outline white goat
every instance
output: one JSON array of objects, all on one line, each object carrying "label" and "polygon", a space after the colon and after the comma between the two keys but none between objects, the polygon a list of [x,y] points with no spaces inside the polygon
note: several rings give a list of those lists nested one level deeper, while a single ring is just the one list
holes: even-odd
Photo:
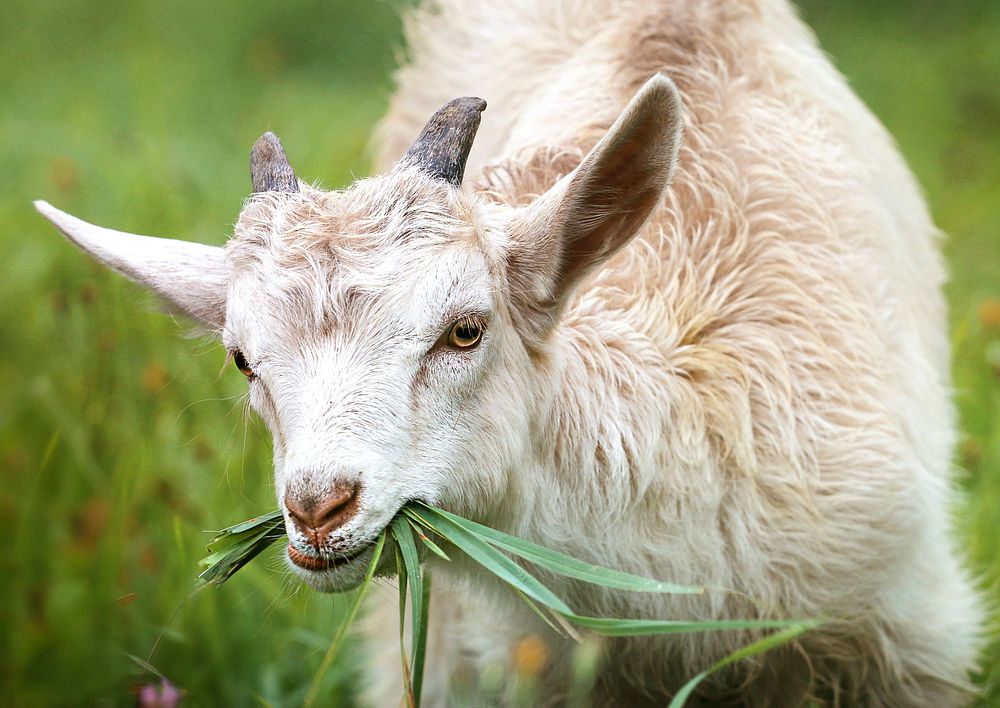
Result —
[{"label": "white goat", "polygon": [[[704,596],[656,597],[554,584],[581,613],[660,618],[829,617],[831,622],[787,648],[741,664],[705,683],[702,702],[758,705],[950,706],[967,703],[982,611],[949,538],[949,461],[956,427],[947,384],[949,360],[936,231],[910,174],[883,129],[852,94],[785,0],[515,0],[475,3],[444,0],[415,13],[407,28],[411,54],[383,130],[382,173],[340,192],[323,192],[297,181],[276,138],[265,134],[252,151],[253,192],[225,249],[108,231],[39,203],[38,208],[79,246],[216,330],[249,381],[251,402],[273,431],[276,493],[286,512],[290,564],[313,588],[338,591],[360,581],[373,540],[407,499],[422,499],[600,564],[711,589]],[[543,702],[565,701],[572,646],[540,628],[528,609],[462,565],[437,572],[425,698],[433,706],[467,690],[492,666],[509,667],[518,642],[535,633],[546,643]],[[662,705],[684,680],[752,637],[738,632],[609,641],[594,686],[595,705]],[[400,685],[393,608],[388,608],[381,650],[367,688],[372,705],[394,705]],[[411,142],[433,109],[463,93],[487,97],[491,110],[470,156],[483,101],[451,100]]]}]

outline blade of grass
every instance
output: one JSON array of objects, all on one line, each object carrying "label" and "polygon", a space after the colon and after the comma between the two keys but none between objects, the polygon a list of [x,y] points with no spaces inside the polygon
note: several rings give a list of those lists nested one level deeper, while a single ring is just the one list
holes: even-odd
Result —
[{"label": "blade of grass", "polygon": [[[570,637],[580,642],[582,638],[569,621],[565,619],[564,615],[552,608],[547,606],[543,609],[516,586],[511,587],[518,596],[545,624],[562,637]],[[421,528],[427,529],[447,539],[447,535],[436,527],[431,520],[415,513],[412,508],[407,507],[402,510],[418,534],[422,536]],[[436,507],[427,507],[436,511]]]},{"label": "blade of grass", "polygon": [[649,592],[673,594],[699,594],[704,592],[703,587],[687,586],[655,580],[583,562],[564,554],[463,518],[440,509],[422,504],[414,510],[415,515],[423,516],[430,523],[443,518],[494,545],[555,573],[605,587],[641,592]]},{"label": "blade of grass", "polygon": [[209,583],[220,585],[269,546],[284,535],[284,521],[280,511],[275,511],[226,528],[218,532],[214,539],[208,545],[211,554],[199,562],[207,567],[199,576],[199,583],[204,584]]},{"label": "blade of grass", "polygon": [[[397,516],[392,523],[392,533],[402,554],[405,567],[411,583],[411,596],[414,631],[414,638],[423,621],[420,604],[420,599],[423,593],[420,563],[412,532],[409,526],[401,517]],[[417,645],[414,640],[413,646]]]},{"label": "blade of grass", "polygon": [[[427,633],[424,626],[423,605],[422,599],[424,594],[419,559],[411,528],[401,516],[397,515],[391,525],[392,532],[402,556],[404,567],[410,582],[410,587],[413,639],[411,644],[414,655],[413,665],[415,670],[417,662],[418,635]],[[414,673],[409,682],[413,688],[412,692],[413,704],[415,708],[419,708],[420,697],[416,687],[422,683],[421,679]],[[405,605],[401,610],[401,622],[404,618]],[[401,602],[406,600],[401,597]]]},{"label": "blade of grass", "polygon": [[822,621],[813,620],[791,624],[786,628],[752,643],[733,652],[714,664],[708,669],[699,673],[685,684],[670,702],[668,708],[682,708],[698,684],[708,676],[716,671],[743,659],[758,655],[787,643],[804,633],[820,625]]},{"label": "blade of grass", "polygon": [[144,670],[151,673],[160,678],[166,678],[163,673],[147,661],[141,658],[131,654],[127,654],[128,658]]},{"label": "blade of grass", "polygon": [[522,601],[546,624],[555,632],[565,638],[567,637],[567,633],[560,627],[532,600],[522,592],[514,587],[515,592]]},{"label": "blade of grass", "polygon": [[313,705],[319,690],[322,679],[336,655],[349,627],[353,623],[379,562],[384,545],[386,535],[384,531],[378,537],[368,569],[348,614],[342,622],[323,659],[319,668],[314,676],[303,704],[307,708]]},{"label": "blade of grass", "polygon": [[221,531],[217,534],[217,538],[227,535],[237,535],[261,526],[277,524],[284,524],[284,518],[281,511],[276,511],[261,515],[226,528]]},{"label": "blade of grass", "polygon": [[[540,581],[522,567],[477,535],[464,529],[443,516],[435,516],[432,523],[438,534],[461,550],[493,574],[538,602],[564,614],[573,614],[571,608]],[[418,515],[425,510],[421,508],[415,511]]]},{"label": "blade of grass", "polygon": [[[418,514],[415,502],[403,507],[402,512],[412,521],[417,525],[427,529],[441,536],[441,532],[436,528],[431,520]],[[435,509],[438,507],[431,507],[427,505],[421,504],[421,507]]]},{"label": "blade of grass", "polygon": [[444,551],[425,534],[419,525],[407,516],[406,520],[410,525],[424,544],[436,555],[447,561],[451,560]]},{"label": "blade of grass", "polygon": [[[756,629],[784,629],[796,623],[779,620],[751,620],[683,621],[589,617],[576,614],[560,599],[533,576],[487,543],[486,532],[494,530],[478,524],[467,528],[460,517],[426,505],[422,505],[412,510],[412,515],[434,529],[443,538],[457,546],[486,568],[525,594],[557,612],[572,622],[604,636],[640,636],[658,634],[707,631],[726,631]],[[652,587],[647,583],[659,583],[609,570],[609,575],[593,573],[591,569],[608,570],[585,564],[537,545],[524,543],[547,553],[538,554],[544,558],[543,567],[548,567],[548,553],[560,558],[556,567],[569,571],[563,574],[603,585],[606,579],[612,578],[613,587]],[[501,557],[522,572],[516,581],[509,580],[481,559]],[[527,592],[524,583],[526,577],[549,593],[540,597]],[[515,537],[495,532],[506,539],[520,540]],[[484,551],[482,547],[493,550],[492,556]],[[633,585],[630,578],[637,578],[639,582]]]},{"label": "blade of grass", "polygon": [[737,620],[691,621],[623,619],[566,615],[572,622],[605,636],[640,636],[656,634],[667,634],[714,631],[757,630],[775,629],[782,630],[801,625],[802,621],[776,620]]},{"label": "blade of grass", "polygon": [[408,708],[412,708],[415,703],[410,675],[410,668],[407,656],[404,639],[405,629],[405,613],[407,598],[408,572],[397,540],[394,551],[397,573],[397,581],[399,596],[399,641],[404,691]]},{"label": "blade of grass", "polygon": [[421,612],[423,620],[415,639],[416,644],[413,650],[413,686],[418,708],[421,697],[429,621],[429,605],[431,589],[431,576],[425,569],[422,580],[422,593],[420,598]]},{"label": "blade of grass", "polygon": [[261,529],[252,533],[248,532],[236,536],[226,537],[213,541],[208,545],[208,549],[212,553],[207,557],[201,560],[200,564],[204,566],[212,566],[220,559],[248,549],[273,531],[266,529]]},{"label": "blade of grass", "polygon": [[208,583],[221,585],[241,568],[285,535],[283,526],[279,529],[272,529],[243,538],[227,545],[227,549],[212,554],[201,562],[210,566],[197,577],[202,584]]},{"label": "blade of grass", "polygon": [[[583,563],[564,555],[527,542],[521,547],[517,538],[462,519],[442,510],[424,505],[413,510],[413,515],[478,561],[479,559],[461,545],[463,531],[469,538],[485,541],[499,538],[504,542],[493,544],[516,553],[527,548],[527,552],[519,555],[551,570],[595,584],[603,585],[610,579],[611,587],[633,589],[641,587],[649,591],[655,586],[668,586],[667,592],[673,592],[676,588],[691,589],[666,583],[661,583]],[[710,631],[785,629],[799,623],[780,620],[751,620],[683,621],[590,617],[575,614],[560,600],[561,605],[549,604],[546,600],[531,596],[576,624],[606,636],[640,636],[658,634]],[[525,590],[518,583],[511,583],[519,591]],[[534,579],[528,571],[523,572],[528,577]],[[489,571],[494,569],[484,564]]]}]

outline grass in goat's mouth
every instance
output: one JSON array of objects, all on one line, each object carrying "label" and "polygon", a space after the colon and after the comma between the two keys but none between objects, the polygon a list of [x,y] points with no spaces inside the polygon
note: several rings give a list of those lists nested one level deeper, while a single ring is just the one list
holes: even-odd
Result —
[{"label": "grass in goat's mouth", "polygon": [[[591,584],[628,591],[670,594],[694,594],[703,592],[702,588],[654,580],[586,563],[561,553],[499,531],[420,502],[408,503],[371,546],[366,546],[352,556],[335,561],[344,565],[374,547],[366,575],[344,622],[339,627],[310,686],[305,705],[314,703],[322,678],[336,656],[378,566],[388,534],[393,539],[400,598],[400,644],[404,673],[404,695],[408,706],[419,707],[425,654],[431,577],[421,566],[418,544],[445,561],[451,561],[447,551],[463,553],[509,585],[548,626],[564,636],[567,622],[606,636],[627,636],[725,630],[777,630],[769,635],[734,652],[690,679],[672,700],[669,708],[682,707],[699,682],[716,670],[784,644],[820,624],[817,620],[748,620],[694,621],[606,618],[580,615],[512,556],[552,573]],[[209,545],[210,554],[200,562],[206,568],[199,576],[199,582],[220,585],[284,534],[283,515],[278,511],[223,529]],[[404,617],[408,594],[412,609],[412,662],[403,645]],[[334,567],[332,560],[302,557],[327,563],[322,569]],[[289,545],[289,552],[300,553]]]}]

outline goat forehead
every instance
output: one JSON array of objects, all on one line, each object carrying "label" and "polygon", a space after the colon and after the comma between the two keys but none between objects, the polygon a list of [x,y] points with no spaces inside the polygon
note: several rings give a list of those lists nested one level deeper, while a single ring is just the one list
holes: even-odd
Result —
[{"label": "goat forehead", "polygon": [[241,340],[297,339],[333,336],[338,338],[360,336],[379,338],[397,336],[421,340],[451,319],[473,313],[487,313],[493,310],[495,286],[484,254],[471,243],[416,239],[412,242],[398,241],[348,259],[315,260],[300,267],[290,267],[279,259],[266,256],[235,274],[227,316],[227,330]]},{"label": "goat forehead", "polygon": [[363,180],[344,192],[325,192],[310,188],[292,196],[263,195],[246,205],[227,250],[234,276],[226,329],[275,328],[303,332],[322,331],[352,322],[396,320],[409,321],[416,327],[422,319],[433,318],[442,308],[460,307],[463,298],[489,309],[489,268],[475,223],[474,210],[459,193],[428,182],[420,175],[404,175]]},{"label": "goat forehead", "polygon": [[230,259],[236,268],[269,258],[291,268],[327,263],[331,260],[363,263],[367,255],[378,257],[387,249],[400,244],[415,245],[427,241],[434,243],[462,240],[476,241],[478,235],[474,226],[474,205],[460,194],[424,177],[404,171],[402,175],[383,176],[359,181],[346,190],[329,192],[307,187],[294,194],[267,193],[256,196],[243,207],[234,235],[227,247]]}]

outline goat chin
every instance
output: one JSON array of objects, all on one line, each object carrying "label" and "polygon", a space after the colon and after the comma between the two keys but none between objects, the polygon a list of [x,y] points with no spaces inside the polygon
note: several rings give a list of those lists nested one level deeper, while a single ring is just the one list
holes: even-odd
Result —
[{"label": "goat chin", "polygon": [[348,559],[338,561],[334,560],[328,567],[321,569],[306,569],[289,558],[290,553],[286,554],[287,566],[313,590],[322,593],[338,593],[352,590],[360,586],[365,576],[372,557],[372,549],[369,548]]}]

